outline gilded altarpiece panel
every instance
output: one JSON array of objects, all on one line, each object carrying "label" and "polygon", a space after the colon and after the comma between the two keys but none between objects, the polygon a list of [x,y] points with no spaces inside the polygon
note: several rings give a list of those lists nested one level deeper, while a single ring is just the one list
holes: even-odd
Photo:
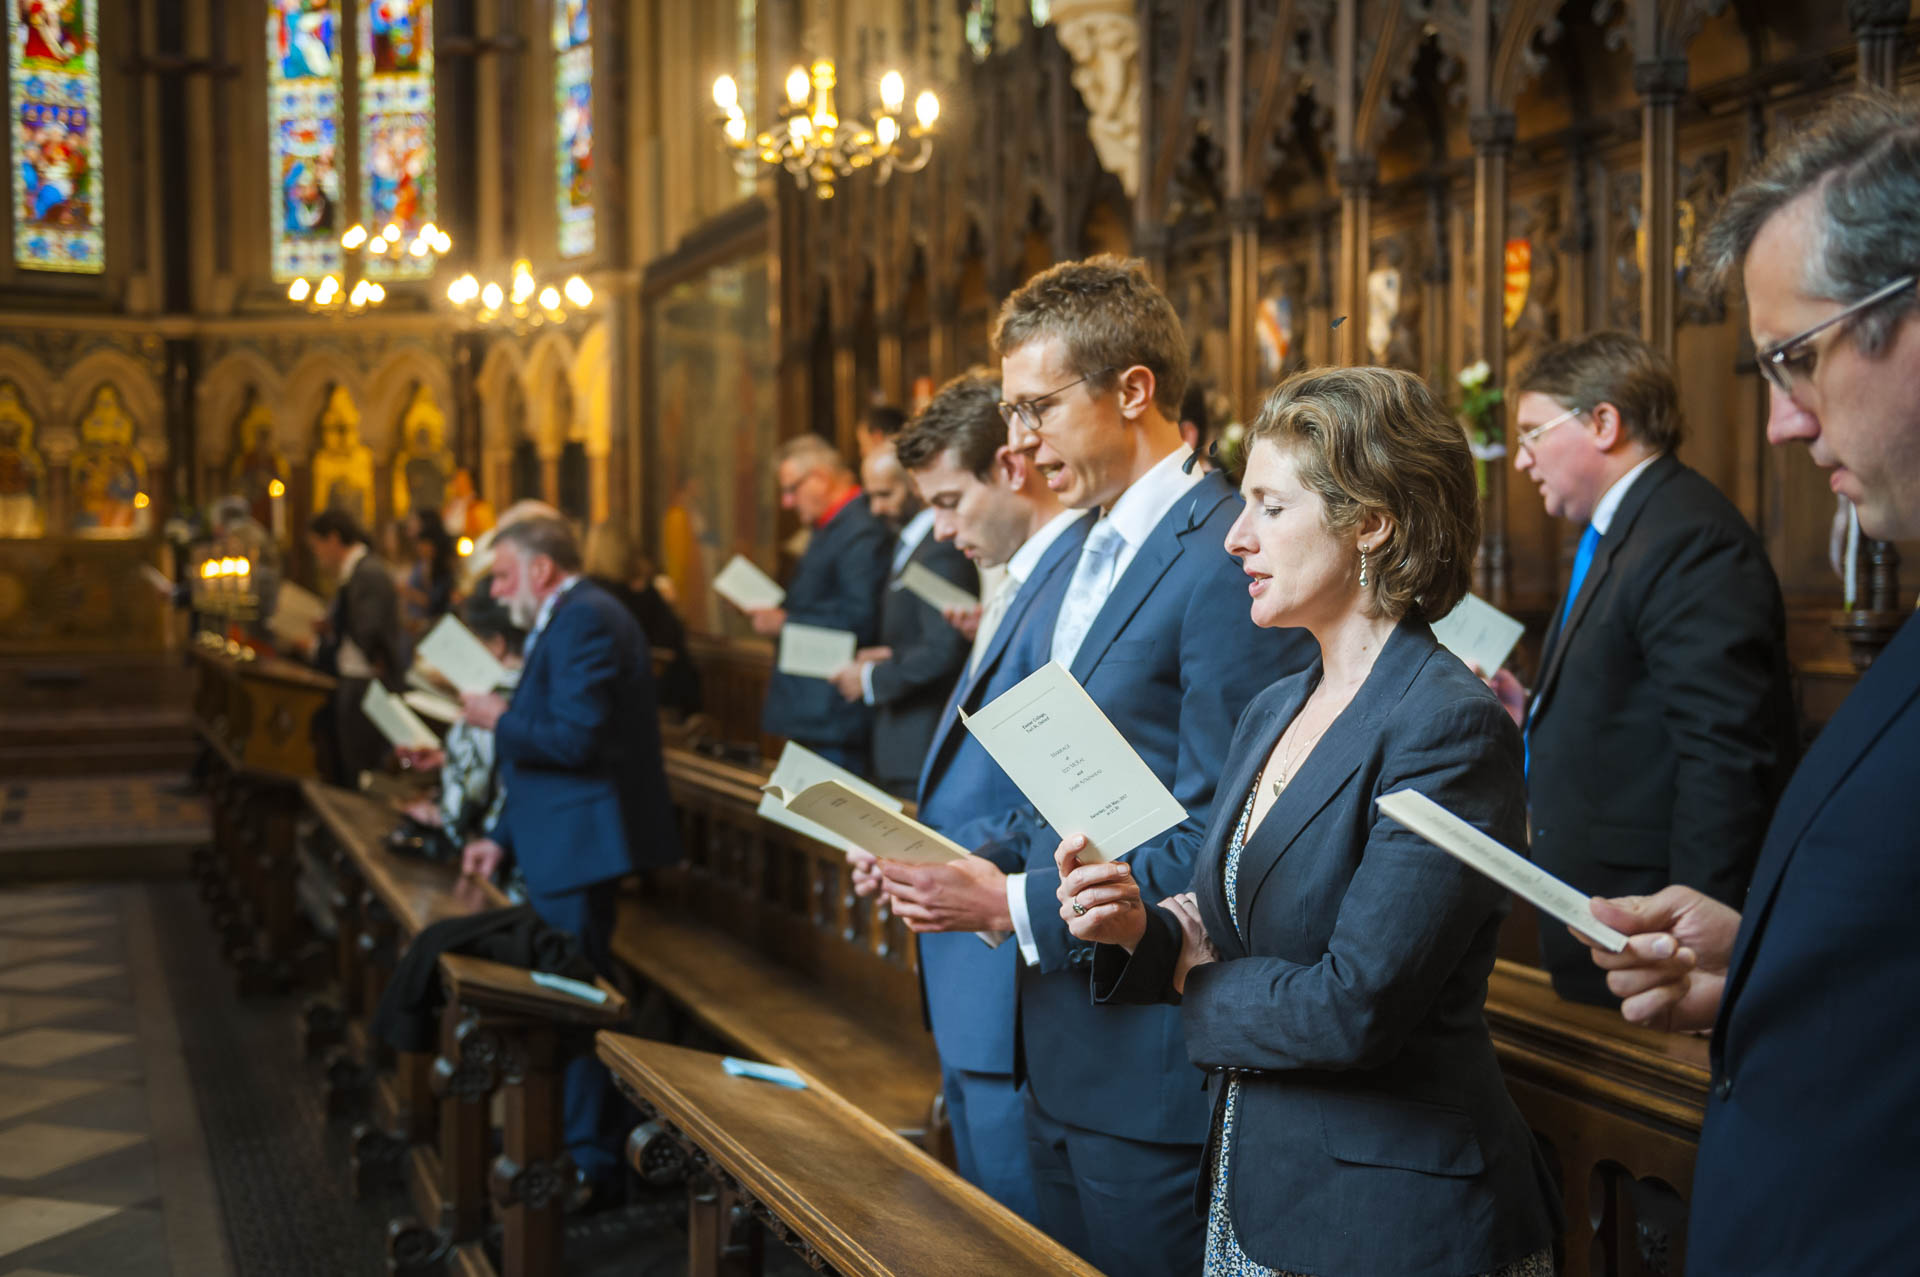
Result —
[{"label": "gilded altarpiece panel", "polygon": [[12,382],[0,382],[0,539],[39,538],[46,531],[47,469],[34,444],[34,422],[23,402],[18,388]]}]

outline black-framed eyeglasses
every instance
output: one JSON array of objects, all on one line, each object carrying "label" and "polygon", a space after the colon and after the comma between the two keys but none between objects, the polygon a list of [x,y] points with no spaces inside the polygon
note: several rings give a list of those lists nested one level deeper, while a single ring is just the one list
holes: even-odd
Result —
[{"label": "black-framed eyeglasses", "polygon": [[1017,424],[1023,429],[1031,433],[1038,433],[1040,426],[1040,405],[1069,389],[1104,375],[1113,370],[1101,369],[1087,374],[1046,393],[1014,403],[1002,401],[996,405],[1004,423],[1011,429]]},{"label": "black-framed eyeglasses", "polygon": [[1790,398],[1794,396],[1796,389],[1811,385],[1820,351],[1813,341],[1819,335],[1854,318],[1865,311],[1915,286],[1920,277],[1909,274],[1888,284],[1800,333],[1764,348],[1756,354],[1758,369],[1768,382]]}]

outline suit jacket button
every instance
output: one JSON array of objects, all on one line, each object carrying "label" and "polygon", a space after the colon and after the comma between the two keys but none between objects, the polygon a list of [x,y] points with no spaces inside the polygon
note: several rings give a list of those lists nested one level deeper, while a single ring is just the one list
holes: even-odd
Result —
[{"label": "suit jacket button", "polygon": [[1734,1087],[1733,1079],[1729,1076],[1721,1078],[1715,1089],[1718,1099],[1723,1102],[1729,1101],[1733,1093]]}]

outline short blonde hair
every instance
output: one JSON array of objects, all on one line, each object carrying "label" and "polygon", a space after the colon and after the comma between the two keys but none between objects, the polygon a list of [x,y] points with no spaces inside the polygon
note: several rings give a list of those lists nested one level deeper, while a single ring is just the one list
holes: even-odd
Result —
[{"label": "short blonde hair", "polygon": [[1037,340],[1054,337],[1064,342],[1069,371],[1088,380],[1090,389],[1104,391],[1115,385],[1119,373],[1135,365],[1147,367],[1155,377],[1154,403],[1168,420],[1176,423],[1189,374],[1188,346],[1182,325],[1168,298],[1151,280],[1142,261],[1104,254],[1077,261],[1059,263],[1035,276],[1003,302],[993,337],[994,352],[1001,358]]},{"label": "short blonde hair", "polygon": [[1396,618],[1411,612],[1428,621],[1446,616],[1469,590],[1480,531],[1480,508],[1474,464],[1464,431],[1423,379],[1405,371],[1369,366],[1308,370],[1287,378],[1271,391],[1247,434],[1247,453],[1259,442],[1272,443],[1293,460],[1302,483],[1322,497],[1325,525],[1335,534],[1351,534],[1370,513],[1382,514],[1392,529],[1368,566],[1375,612]]},{"label": "short blonde hair", "polygon": [[633,575],[634,557],[626,534],[612,521],[602,521],[590,529],[585,540],[583,555],[583,570],[587,575],[627,583]]}]

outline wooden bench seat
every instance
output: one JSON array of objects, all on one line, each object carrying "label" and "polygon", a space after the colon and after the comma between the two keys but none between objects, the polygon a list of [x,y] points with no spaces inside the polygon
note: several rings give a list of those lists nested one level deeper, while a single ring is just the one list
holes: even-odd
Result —
[{"label": "wooden bench seat", "polygon": [[[853,1277],[1020,1277],[1021,1273],[1097,1277],[1095,1270],[928,1155],[894,1137],[889,1129],[816,1077],[808,1090],[726,1075],[718,1055],[602,1032],[596,1048],[620,1087],[681,1148],[691,1164],[688,1271],[691,1277],[755,1273],[759,1269],[755,1220],[766,1223],[811,1266]],[[635,1164],[656,1159],[643,1126],[628,1147]]]}]

